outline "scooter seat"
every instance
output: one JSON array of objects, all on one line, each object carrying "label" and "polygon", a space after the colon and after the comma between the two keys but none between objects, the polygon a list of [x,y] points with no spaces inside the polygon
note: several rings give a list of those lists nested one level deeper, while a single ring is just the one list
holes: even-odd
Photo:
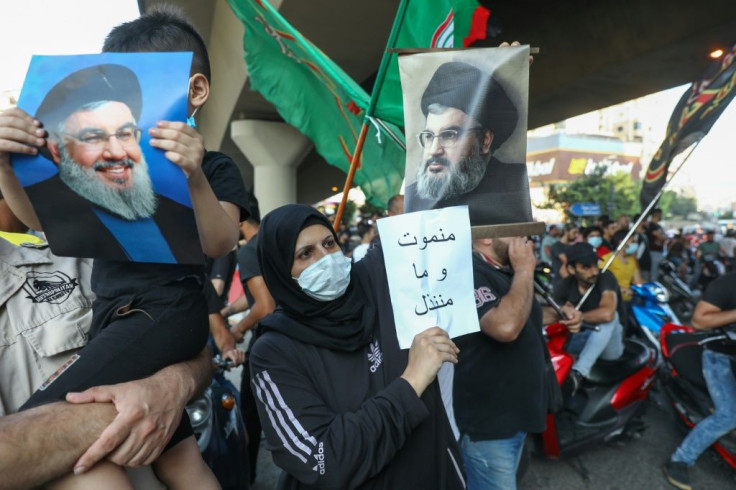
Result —
[{"label": "scooter seat", "polygon": [[624,351],[621,357],[615,360],[605,360],[599,359],[593,366],[587,379],[591,383],[604,385],[616,383],[628,377],[646,365],[650,357],[650,349],[640,342],[632,339],[624,339]]},{"label": "scooter seat", "polygon": [[705,379],[702,372],[702,357],[703,347],[697,343],[713,334],[710,332],[696,332],[690,333],[676,332],[668,335],[665,340],[670,355],[669,361],[674,367],[678,375],[692,383],[699,388],[707,390]]}]

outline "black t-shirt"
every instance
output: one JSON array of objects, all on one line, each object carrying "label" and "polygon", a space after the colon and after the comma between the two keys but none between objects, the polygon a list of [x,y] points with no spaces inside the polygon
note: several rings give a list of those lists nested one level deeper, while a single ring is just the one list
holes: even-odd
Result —
[{"label": "black t-shirt", "polygon": [[237,257],[240,280],[249,305],[253,305],[255,300],[247,285],[247,281],[254,277],[261,276],[260,268],[257,255],[257,241],[258,235],[256,234],[242,247],[237,251]]},{"label": "black t-shirt", "polygon": [[205,266],[205,273],[209,280],[218,279],[224,281],[224,287],[222,292],[219,296],[213,289],[221,304],[221,308],[225,306],[236,267],[237,263],[236,251],[234,250],[224,256],[214,259],[210,257],[206,257]]},{"label": "black t-shirt", "polygon": [[[605,273],[601,274],[598,281],[588,297],[579,310],[585,312],[599,308],[603,291],[614,291],[617,297],[617,308],[620,323],[625,326],[626,316],[626,310],[620,293],[620,289],[614,276],[610,271],[606,271]],[[569,276],[556,284],[554,288],[553,296],[556,302],[563,304],[568,301],[575,307],[584,294],[578,290],[577,279],[573,276]]]},{"label": "black t-shirt", "polygon": [[[204,266],[205,258],[203,253],[201,264],[168,264],[114,261],[98,259],[94,260],[91,280],[92,290],[99,296],[111,298],[123,294],[133,294],[141,289],[172,283],[185,277],[194,276],[204,283],[205,270]],[[242,177],[236,165],[227,155],[217,152],[206,152],[202,164],[202,169],[214,193],[218,200],[232,203],[240,208],[241,220],[248,219],[248,201]]]},{"label": "black t-shirt", "polygon": [[657,238],[654,234],[654,232],[659,231],[664,233],[662,226],[657,223],[650,222],[646,229],[647,237],[649,241],[649,247],[650,251],[657,252],[662,252],[664,249],[664,240]]},{"label": "black t-shirt", "polygon": [[[487,440],[508,438],[520,431],[536,433],[544,431],[546,416],[546,388],[544,382],[545,347],[542,335],[542,309],[535,299],[528,320],[518,337],[512,342],[499,342],[481,332],[465,335],[454,339],[460,351],[455,371],[453,393],[455,419],[460,432],[469,436],[473,440]],[[474,253],[473,262],[476,305],[479,318],[498,304],[500,300],[510,289],[513,276],[510,270],[494,268]]]},{"label": "black t-shirt", "polygon": [[[247,281],[255,277],[262,276],[257,254],[257,249],[258,235],[256,234],[242,247],[237,251],[238,266],[240,278],[245,296],[251,308],[255,303],[255,299],[247,285]],[[253,329],[253,334],[247,348],[248,353],[252,348],[256,339],[262,334],[258,324]]]},{"label": "black t-shirt", "polygon": [[[711,283],[703,294],[701,300],[716,306],[723,311],[736,310],[736,272],[731,272],[718,278]],[[730,355],[736,355],[736,343],[729,341],[715,341],[704,344],[704,348]]]},{"label": "black t-shirt", "polygon": [[550,247],[551,254],[551,262],[552,272],[554,275],[554,279],[556,283],[560,277],[559,272],[562,263],[559,257],[560,254],[565,253],[569,245],[561,242],[562,241],[558,241]]}]

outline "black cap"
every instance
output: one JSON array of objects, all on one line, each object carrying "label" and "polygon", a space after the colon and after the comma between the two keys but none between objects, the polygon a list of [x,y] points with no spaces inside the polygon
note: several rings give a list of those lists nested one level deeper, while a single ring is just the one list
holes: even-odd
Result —
[{"label": "black cap", "polygon": [[437,68],[421,98],[421,110],[426,118],[428,111],[428,107],[435,103],[448,107],[457,108],[479,121],[481,125],[495,133],[491,149],[497,148],[508,139],[516,127],[518,120],[518,112],[499,82],[473,65],[463,62],[454,61],[443,64]]},{"label": "black cap", "polygon": [[125,66],[114,64],[102,64],[81,69],[67,76],[53,87],[49,91],[36,112],[36,117],[50,133],[54,133],[62,122],[78,109],[87,104],[100,101],[118,101],[127,105],[136,121],[140,118],[142,103],[142,96],[140,84],[134,72]]},{"label": "black cap", "polygon": [[597,263],[598,259],[596,252],[592,245],[586,242],[579,242],[581,243],[576,243],[570,246],[564,251],[567,259],[567,263],[571,265],[580,264],[585,267],[587,267],[595,263]]}]

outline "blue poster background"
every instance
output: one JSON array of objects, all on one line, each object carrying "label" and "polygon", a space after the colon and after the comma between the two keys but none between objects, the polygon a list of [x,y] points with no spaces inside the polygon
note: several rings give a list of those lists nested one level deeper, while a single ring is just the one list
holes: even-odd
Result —
[{"label": "blue poster background", "polygon": [[[142,111],[138,125],[142,131],[140,146],[149,165],[149,171],[156,193],[192,208],[185,177],[181,169],[166,159],[163,151],[150,146],[148,130],[161,120],[186,122],[187,112],[187,94],[192,56],[192,52],[174,52],[170,53],[110,53],[83,55],[45,56],[33,55],[17,105],[29,114],[34,115],[48,92],[65,77],[81,69],[91,66],[110,63],[126,66],[135,73],[140,83],[142,92]],[[40,154],[33,156],[14,154],[11,159],[16,175],[24,187],[43,181],[55,175],[58,171],[55,164]]]}]

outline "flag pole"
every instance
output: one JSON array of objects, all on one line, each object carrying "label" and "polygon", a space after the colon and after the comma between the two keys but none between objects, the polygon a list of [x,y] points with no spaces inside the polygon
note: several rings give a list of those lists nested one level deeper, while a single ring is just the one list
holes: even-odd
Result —
[{"label": "flag pole", "polygon": [[[614,252],[609,258],[601,269],[601,274],[605,273],[614,259],[620,252],[641,223],[647,217],[658,201],[664,192],[666,187],[675,177],[678,172],[684,165],[702,140],[702,138],[691,146],[689,151],[685,157],[655,196],[651,200],[645,209],[640,215],[636,222],[634,223],[625,237],[621,241]],[[588,288],[583,296],[574,309],[579,310],[594,288],[595,284],[588,287]]]},{"label": "flag pole", "polygon": [[388,50],[394,47],[405,14],[409,0],[401,0],[387,43],[386,51],[384,52],[371,95],[371,99],[362,124],[360,133],[351,160],[350,168],[346,180],[341,201],[337,211],[334,226],[336,231],[338,231],[347,200],[348,194],[352,186],[355,173],[361,156],[369,125],[369,119],[373,116],[383,82],[385,78],[391,54]]}]

